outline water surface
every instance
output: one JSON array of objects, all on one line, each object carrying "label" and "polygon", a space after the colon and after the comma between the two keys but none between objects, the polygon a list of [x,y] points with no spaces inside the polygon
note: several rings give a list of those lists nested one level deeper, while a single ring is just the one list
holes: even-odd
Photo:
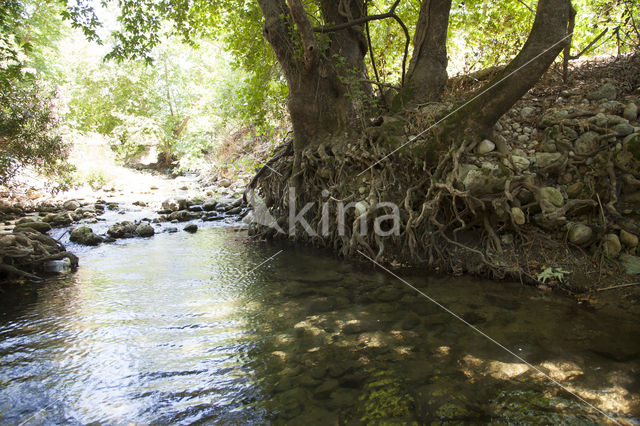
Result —
[{"label": "water surface", "polygon": [[590,311],[565,298],[515,284],[408,274],[402,276],[568,388],[562,389],[389,275],[370,267],[353,265],[317,252],[288,248],[265,264],[280,248],[250,243],[230,228],[201,229],[197,234],[160,234],[149,240],[128,240],[82,252],[80,271],[41,288],[28,304],[4,307],[0,320],[0,424],[69,424],[315,423],[456,422],[602,424],[607,418],[573,396],[572,392],[619,421],[628,424],[640,424],[640,331],[635,317]]}]

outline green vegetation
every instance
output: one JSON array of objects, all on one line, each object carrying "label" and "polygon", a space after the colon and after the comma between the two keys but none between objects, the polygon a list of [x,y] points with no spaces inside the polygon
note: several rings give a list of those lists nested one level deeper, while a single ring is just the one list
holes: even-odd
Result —
[{"label": "green vegetation", "polygon": [[[249,127],[253,139],[272,136],[287,125],[287,81],[268,42],[263,38],[264,15],[256,1],[141,2],[130,0],[109,1],[98,4],[79,2],[47,2],[39,0],[3,1],[0,10],[0,102],[0,142],[0,184],[8,184],[24,165],[69,184],[72,176],[65,164],[73,140],[69,131],[94,132],[110,137],[112,148],[124,163],[134,163],[149,153],[165,168],[203,169],[232,132]],[[519,1],[456,0],[452,2],[448,32],[449,74],[475,71],[509,61],[524,44],[533,21],[535,4]],[[572,54],[576,54],[607,30],[586,54],[629,52],[637,48],[639,4],[626,1],[574,0],[577,13]],[[373,60],[367,58],[367,73],[384,95],[401,83],[403,62],[409,62],[404,49],[407,42],[403,28],[396,20],[388,19],[367,23]],[[349,87],[348,94],[358,106],[360,120],[385,103],[380,98],[377,106],[367,95],[355,70],[341,56],[335,60],[341,66],[340,81]],[[395,12],[412,38],[419,16],[420,0],[400,1]],[[313,25],[326,25],[320,2],[310,1],[304,5]],[[389,0],[377,0],[366,3],[368,14],[384,13],[395,3]],[[330,37],[319,35],[319,43],[328,49]]]}]

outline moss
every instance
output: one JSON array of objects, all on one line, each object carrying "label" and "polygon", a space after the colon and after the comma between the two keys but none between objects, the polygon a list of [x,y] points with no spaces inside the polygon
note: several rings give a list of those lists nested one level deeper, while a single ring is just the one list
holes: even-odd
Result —
[{"label": "moss", "polygon": [[363,412],[359,419],[365,424],[374,423],[378,423],[385,420],[402,420],[408,423],[413,416],[414,398],[404,391],[405,387],[401,381],[391,372],[381,371],[374,374],[374,381],[365,385],[363,393],[360,397]]}]

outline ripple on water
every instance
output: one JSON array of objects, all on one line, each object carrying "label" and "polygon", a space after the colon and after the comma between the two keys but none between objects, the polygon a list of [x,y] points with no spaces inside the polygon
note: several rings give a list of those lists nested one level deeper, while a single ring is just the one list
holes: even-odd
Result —
[{"label": "ripple on water", "polygon": [[[160,234],[149,240],[132,240],[85,251],[79,273],[39,289],[36,302],[14,309],[0,320],[0,424],[14,424],[28,418],[30,424],[145,423],[169,424],[290,422],[294,423],[369,422],[429,422],[598,423],[604,419],[531,369],[397,281],[371,268],[362,268],[304,249],[288,249],[265,265],[259,266],[279,249],[243,243],[230,229],[203,229],[196,234]],[[408,280],[564,384],[573,392],[623,421],[639,421],[640,334],[636,318],[584,311],[571,301],[514,284],[408,275]]]}]

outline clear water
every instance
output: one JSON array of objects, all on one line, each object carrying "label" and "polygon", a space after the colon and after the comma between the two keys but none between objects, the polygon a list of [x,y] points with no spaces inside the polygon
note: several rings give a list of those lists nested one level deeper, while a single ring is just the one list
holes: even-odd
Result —
[{"label": "clear water", "polygon": [[[24,305],[3,306],[0,318],[0,424],[178,424],[243,423],[369,424],[388,423],[601,424],[609,420],[393,278],[375,268],[347,263],[319,253],[290,247],[264,265],[280,248],[246,242],[241,234],[225,227],[191,233],[160,234],[149,240],[129,240],[83,252],[79,272],[41,287]],[[587,310],[568,299],[511,283],[496,283],[467,278],[457,279],[402,273],[403,277],[514,351],[599,409],[623,424],[640,424],[640,331],[637,318]]]}]

